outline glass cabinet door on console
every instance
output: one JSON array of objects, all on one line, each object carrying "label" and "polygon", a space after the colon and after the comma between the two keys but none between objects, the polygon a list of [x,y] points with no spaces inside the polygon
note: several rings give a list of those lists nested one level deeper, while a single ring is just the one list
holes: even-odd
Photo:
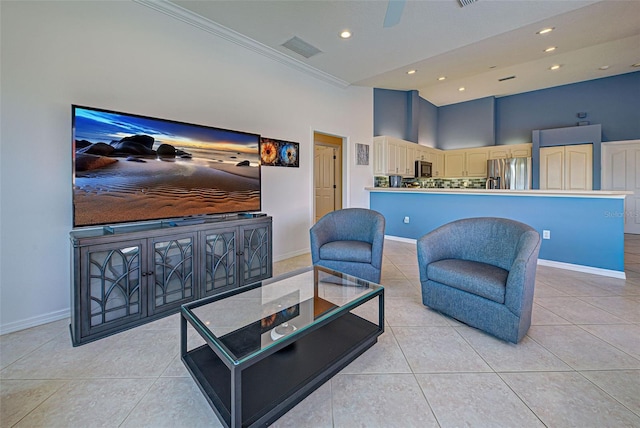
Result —
[{"label": "glass cabinet door on console", "polygon": [[71,232],[72,254],[72,289],[71,334],[74,347],[177,312],[181,305],[199,298],[229,290],[270,277],[272,273],[271,216],[226,219],[215,218],[182,225],[166,222],[77,230]]},{"label": "glass cabinet door on console", "polygon": [[211,295],[238,287],[236,244],[236,228],[211,231],[207,231],[203,233],[204,255],[204,269],[202,297]]},{"label": "glass cabinet door on console", "polygon": [[242,265],[242,276],[243,284],[247,284],[271,277],[271,244],[270,223],[264,223],[259,225],[245,226],[240,228],[242,235],[243,246],[241,255]]},{"label": "glass cabinet door on console", "polygon": [[148,288],[149,292],[149,310],[151,314],[172,309],[178,307],[183,303],[190,301],[195,297],[194,282],[194,248],[195,234],[188,234],[169,238],[149,239],[151,247],[149,253],[151,258],[148,264],[150,268],[143,272],[142,276],[149,282]]},{"label": "glass cabinet door on console", "polygon": [[85,335],[96,333],[146,317],[146,310],[144,290],[141,286],[142,278],[141,253],[144,246],[144,241],[131,241],[129,242],[119,242],[117,246],[106,244],[86,247],[80,256],[82,269],[80,273],[82,282],[88,286],[82,289],[81,297],[81,329]]}]

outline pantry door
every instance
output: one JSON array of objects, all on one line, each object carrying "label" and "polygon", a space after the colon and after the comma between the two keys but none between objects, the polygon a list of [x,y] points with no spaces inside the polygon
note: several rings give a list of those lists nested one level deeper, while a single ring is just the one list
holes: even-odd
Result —
[{"label": "pantry door", "polygon": [[623,190],[632,191],[633,195],[627,196],[625,202],[625,213],[610,213],[610,215],[624,215],[625,219],[625,233],[640,234],[640,140],[633,141],[602,143],[602,190]]}]

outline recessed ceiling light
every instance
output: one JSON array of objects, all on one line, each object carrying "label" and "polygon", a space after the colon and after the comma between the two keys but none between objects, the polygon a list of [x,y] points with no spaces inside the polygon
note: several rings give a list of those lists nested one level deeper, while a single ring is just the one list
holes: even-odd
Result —
[{"label": "recessed ceiling light", "polygon": [[554,27],[548,27],[543,29],[542,29],[537,32],[536,34],[542,35],[547,34],[554,30],[556,28]]},{"label": "recessed ceiling light", "polygon": [[341,32],[340,35],[341,38],[346,39],[350,38],[352,35],[352,34],[349,30],[345,30]]},{"label": "recessed ceiling light", "polygon": [[461,87],[458,89],[460,92],[465,91],[465,87]]},{"label": "recessed ceiling light", "polygon": [[548,52],[546,53],[554,51],[557,47],[553,46],[547,48],[543,51],[546,52]]},{"label": "recessed ceiling light", "polygon": [[599,66],[599,70],[606,70],[610,68],[610,66],[608,65],[604,65],[600,67]]},{"label": "recessed ceiling light", "polygon": [[633,67],[640,67],[640,63],[636,63],[634,64],[630,65]]},{"label": "recessed ceiling light", "polygon": [[557,65],[553,65],[548,69],[552,70],[556,70],[562,67],[560,66],[562,65],[558,65],[556,64]]},{"label": "recessed ceiling light", "polygon": [[416,73],[418,71],[414,69],[407,71],[407,74],[411,75]]},{"label": "recessed ceiling light", "polygon": [[442,81],[446,79],[446,76],[441,76],[436,80],[441,81]]}]

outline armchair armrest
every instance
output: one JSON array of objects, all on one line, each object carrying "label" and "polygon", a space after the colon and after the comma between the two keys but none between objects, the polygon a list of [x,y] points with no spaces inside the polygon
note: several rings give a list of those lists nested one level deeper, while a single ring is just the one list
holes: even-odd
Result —
[{"label": "armchair armrest", "polygon": [[531,303],[533,298],[538,255],[540,247],[540,235],[535,231],[528,231],[521,236],[517,247],[517,255],[509,271],[506,287],[505,296],[505,304],[510,311],[517,315],[522,314],[522,308],[531,307]]},{"label": "armchair armrest", "polygon": [[311,254],[313,263],[320,259],[319,252],[320,247],[326,243],[331,241],[333,233],[332,232],[334,229],[324,224],[327,222],[320,219],[316,224],[311,227],[310,232],[310,242]]},{"label": "armchair armrest", "polygon": [[418,265],[420,274],[420,280],[425,281],[428,279],[427,274],[427,267],[429,264],[439,260],[455,258],[454,249],[451,244],[451,237],[445,225],[430,232],[418,239],[417,244]]},{"label": "armchair armrest", "polygon": [[382,267],[382,258],[384,242],[385,218],[380,215],[375,223],[375,227],[372,231],[372,238],[371,242],[372,248],[372,260],[371,265],[380,270]]}]

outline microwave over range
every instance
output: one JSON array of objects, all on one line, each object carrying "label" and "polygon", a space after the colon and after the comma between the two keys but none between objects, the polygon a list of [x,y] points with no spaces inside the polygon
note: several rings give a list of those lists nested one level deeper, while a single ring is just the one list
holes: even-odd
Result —
[{"label": "microwave over range", "polygon": [[415,160],[415,177],[418,178],[428,178],[432,177],[432,163],[424,161],[417,160],[416,162]]}]

